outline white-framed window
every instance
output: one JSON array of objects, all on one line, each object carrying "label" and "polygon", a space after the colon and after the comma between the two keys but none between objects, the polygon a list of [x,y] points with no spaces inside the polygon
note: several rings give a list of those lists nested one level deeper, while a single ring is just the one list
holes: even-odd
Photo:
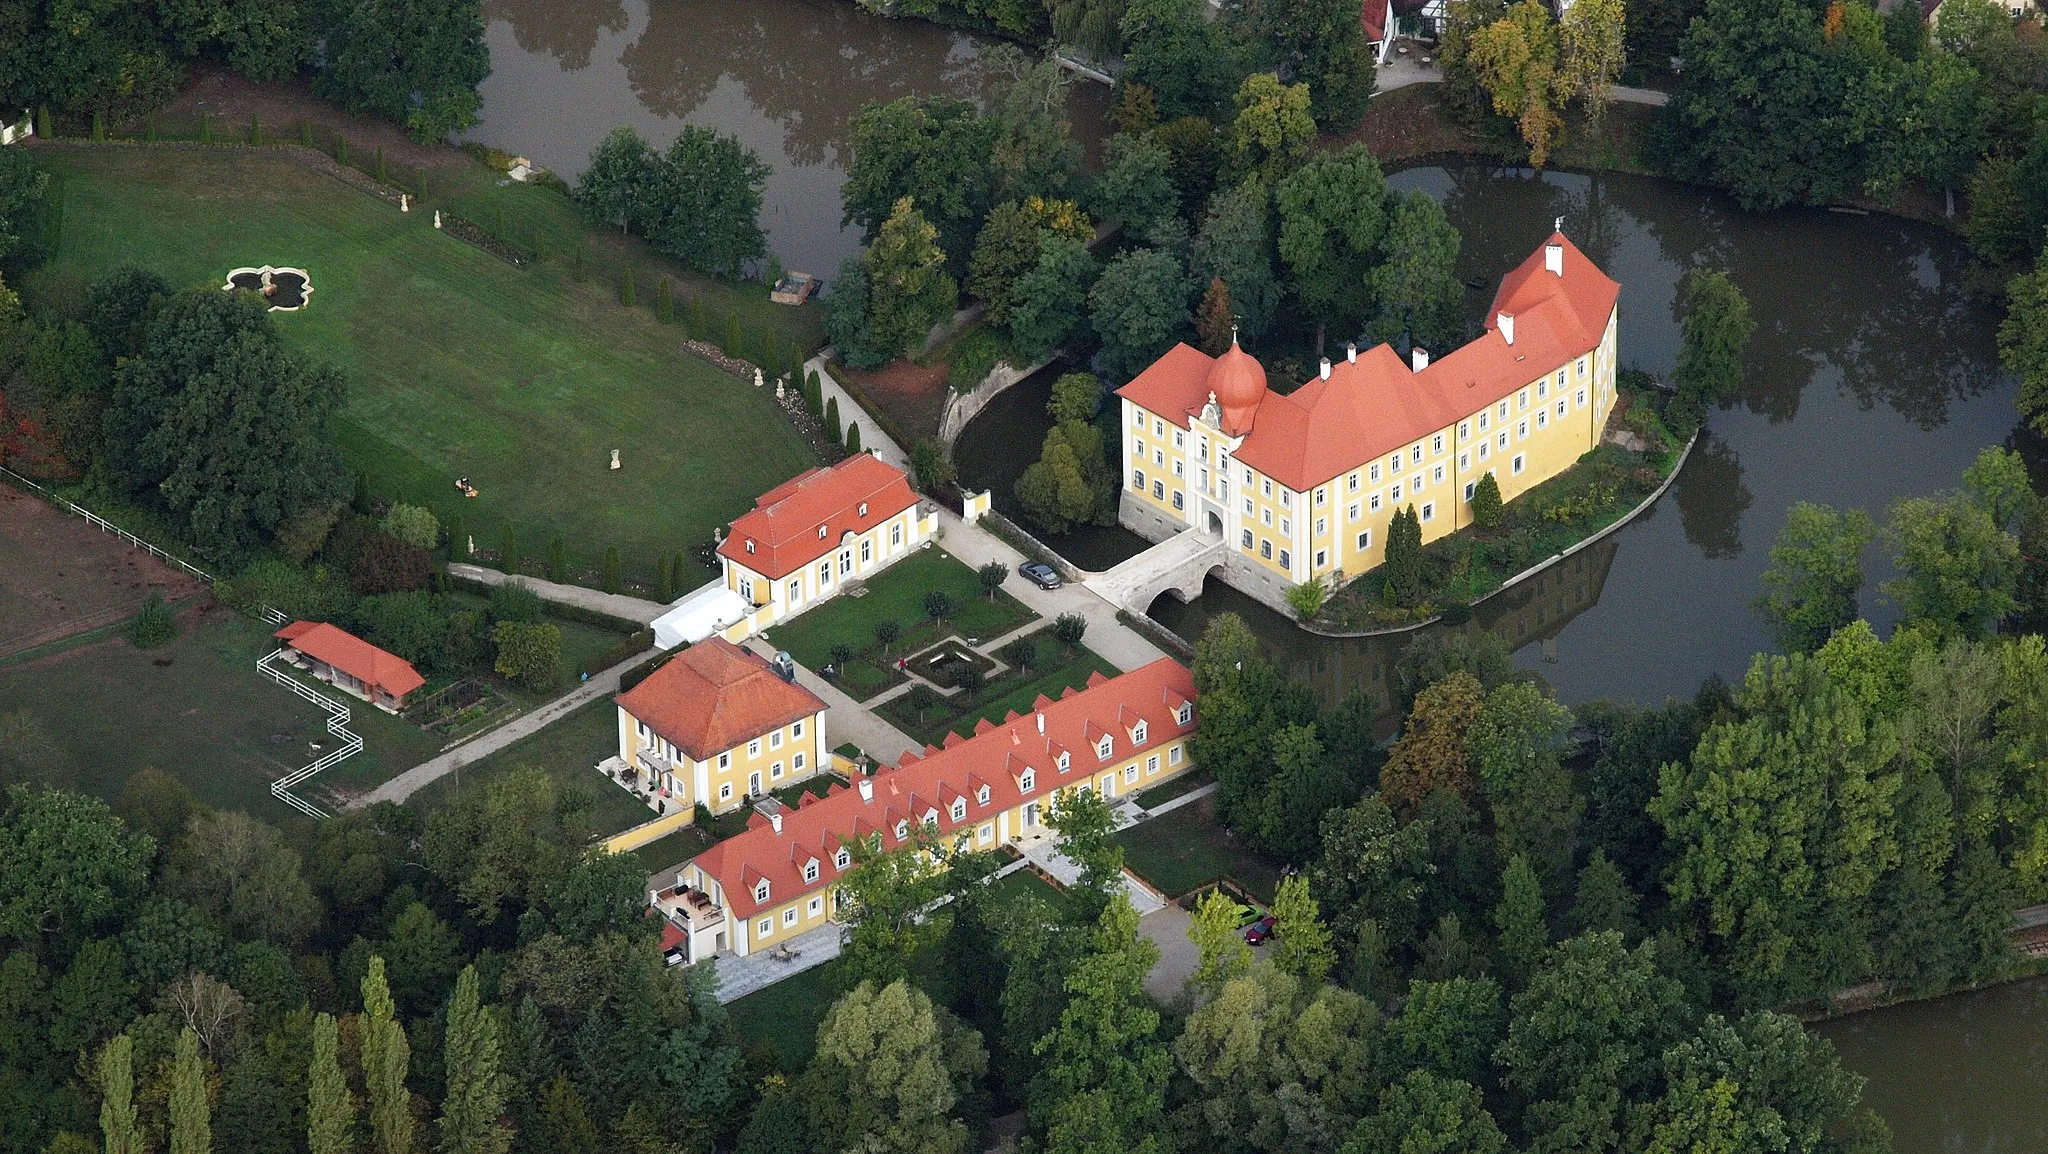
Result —
[{"label": "white-framed window", "polygon": [[718,795],[721,801],[731,799],[733,792],[733,786],[730,782],[721,784]]},{"label": "white-framed window", "polygon": [[1529,421],[1525,419],[1517,423],[1516,436],[1518,440],[1526,439],[1529,435]]},{"label": "white-framed window", "polygon": [[792,579],[787,584],[787,600],[792,603],[800,602],[802,598],[802,588],[800,579]]},{"label": "white-framed window", "polygon": [[1319,570],[1327,564],[1327,554],[1325,550],[1319,549],[1314,552],[1314,566]]},{"label": "white-framed window", "polygon": [[1138,780],[1139,772],[1139,768],[1135,762],[1125,767],[1124,772],[1124,780],[1126,784],[1130,784],[1134,783]]},{"label": "white-framed window", "polygon": [[1347,507],[1347,520],[1354,522],[1360,519],[1361,515],[1361,504],[1354,502]]},{"label": "white-framed window", "polygon": [[1134,744],[1142,746],[1147,741],[1148,726],[1146,722],[1140,720],[1132,729],[1132,739]]},{"label": "white-framed window", "polygon": [[1155,448],[1153,451],[1153,458],[1155,465],[1164,465],[1163,449]]},{"label": "white-framed window", "polygon": [[819,525],[817,535],[820,540],[826,539],[828,531],[828,527],[825,525]]},{"label": "white-framed window", "polygon": [[1251,516],[1254,512],[1254,504],[1251,497],[1246,496],[1243,501],[1243,511],[1245,516]]},{"label": "white-framed window", "polygon": [[1524,470],[1525,460],[1525,454],[1516,454],[1513,458],[1511,464],[1511,473],[1518,475]]},{"label": "white-framed window", "polygon": [[965,819],[967,807],[965,799],[956,797],[949,808],[949,813],[952,820],[958,821]]},{"label": "white-framed window", "polygon": [[990,823],[984,823],[979,827],[978,834],[978,841],[985,843],[992,841],[994,837],[994,826]]},{"label": "white-framed window", "polygon": [[1063,750],[1056,756],[1056,767],[1059,773],[1066,773],[1070,767],[1070,757],[1069,753]]},{"label": "white-framed window", "polygon": [[1027,769],[1019,776],[1019,786],[1020,792],[1029,793],[1034,789],[1035,781],[1035,771]]},{"label": "white-framed window", "polygon": [[1106,735],[1097,742],[1096,748],[1099,760],[1106,760],[1111,756],[1113,749],[1113,737]]},{"label": "white-framed window", "polygon": [[1499,419],[1505,420],[1509,415],[1509,401],[1503,400],[1497,405],[1497,415]]},{"label": "white-framed window", "polygon": [[1578,407],[1583,408],[1586,403],[1586,395],[1584,387],[1577,389],[1575,396],[1574,404]]},{"label": "white-framed window", "polygon": [[1566,378],[1566,369],[1560,368],[1555,375],[1555,380],[1558,388],[1562,389],[1564,387]]},{"label": "white-framed window", "polygon": [[1144,471],[1139,469],[1134,469],[1132,474],[1133,480],[1133,488],[1141,492],[1145,490],[1146,486],[1146,481]]},{"label": "white-framed window", "polygon": [[806,754],[799,752],[794,755],[792,763],[793,771],[802,771],[806,765]]},{"label": "white-framed window", "polygon": [[1433,483],[1441,484],[1445,478],[1445,467],[1441,463],[1434,466],[1431,479]]},{"label": "white-framed window", "polygon": [[1380,494],[1376,493],[1371,495],[1369,502],[1369,507],[1371,511],[1376,512],[1380,511],[1382,504],[1382,499]]},{"label": "white-framed window", "polygon": [[1269,527],[1274,524],[1274,517],[1273,510],[1269,507],[1261,507],[1262,522]]},{"label": "white-framed window", "polygon": [[1398,503],[1402,499],[1403,493],[1403,487],[1401,483],[1396,483],[1391,487],[1389,495],[1391,500]]},{"label": "white-framed window", "polygon": [[1567,402],[1561,397],[1555,402],[1555,415],[1560,418],[1565,417],[1567,410]]},{"label": "white-framed window", "polygon": [[1260,550],[1262,558],[1267,559],[1271,559],[1273,555],[1272,544],[1270,539],[1261,539],[1260,546]]},{"label": "white-framed window", "polygon": [[764,902],[768,900],[771,892],[771,886],[769,881],[763,879],[757,883],[754,891],[755,901]]},{"label": "white-framed window", "polygon": [[1470,502],[1474,497],[1476,486],[1475,482],[1467,481],[1463,487],[1463,496],[1465,501]]},{"label": "white-framed window", "polygon": [[[1537,381],[1536,390],[1536,395],[1539,401],[1547,397],[1549,385],[1549,378]],[[1558,375],[1558,379],[1561,386],[1563,377],[1563,370],[1559,370]]]},{"label": "white-framed window", "polygon": [[1243,483],[1248,486],[1253,483],[1253,474],[1249,467],[1243,468]]},{"label": "white-framed window", "polygon": [[1348,476],[1347,486],[1349,491],[1354,492],[1358,491],[1360,484],[1360,475],[1357,471],[1353,471]]},{"label": "white-framed window", "polygon": [[1182,430],[1176,429],[1173,434],[1173,444],[1176,449],[1183,448],[1185,443],[1184,433]]},{"label": "white-framed window", "polygon": [[1478,459],[1482,462],[1489,458],[1490,448],[1488,443],[1483,442],[1479,445],[1478,454]]},{"label": "white-framed window", "polygon": [[990,798],[990,788],[985,784],[978,788],[976,796],[976,802],[980,805],[988,805]]},{"label": "white-framed window", "polygon": [[1291,537],[1291,524],[1289,518],[1283,517],[1280,520],[1280,531],[1283,536]]},{"label": "white-framed window", "polygon": [[1272,482],[1269,478],[1262,481],[1262,491],[1263,495],[1270,498],[1273,492],[1273,486]]},{"label": "white-framed window", "polygon": [[1184,701],[1178,708],[1176,715],[1178,724],[1185,726],[1192,720],[1193,705]]},{"label": "white-framed window", "polygon": [[1381,478],[1381,472],[1379,463],[1375,462],[1369,466],[1369,478],[1373,483],[1377,483]]},{"label": "white-framed window", "polygon": [[781,761],[774,761],[771,766],[771,780],[778,780],[784,775],[784,763]]},{"label": "white-framed window", "polygon": [[1148,757],[1145,771],[1148,776],[1155,773],[1160,769],[1160,760],[1159,755],[1155,754]]},{"label": "white-framed window", "polygon": [[1470,452],[1460,452],[1458,460],[1458,467],[1462,470],[1470,468]]},{"label": "white-framed window", "polygon": [[907,839],[909,828],[907,819],[899,819],[895,826],[894,831],[895,837],[899,842]]},{"label": "white-framed window", "polygon": [[775,730],[769,736],[769,747],[771,750],[781,748],[785,736],[781,730]]},{"label": "white-framed window", "polygon": [[1588,360],[1584,357],[1580,357],[1577,363],[1577,376],[1582,377],[1587,376],[1588,366]]},{"label": "white-framed window", "polygon": [[806,861],[803,874],[806,884],[817,882],[819,875],[819,866],[816,860]]},{"label": "white-framed window", "polygon": [[1459,423],[1458,430],[1458,439],[1461,443],[1469,439],[1471,426],[1469,421]]},{"label": "white-framed window", "polygon": [[747,553],[752,554],[756,553],[755,543],[752,539],[748,539],[745,543],[745,549]]},{"label": "white-framed window", "polygon": [[1181,477],[1185,475],[1183,462],[1177,458],[1172,464],[1172,475],[1175,477]]},{"label": "white-framed window", "polygon": [[1444,438],[1442,434],[1437,434],[1432,439],[1432,453],[1440,455],[1444,452]]},{"label": "white-framed window", "polygon": [[891,526],[891,544],[892,548],[902,545],[902,525],[898,523]]},{"label": "white-framed window", "polygon": [[1176,510],[1180,510],[1184,509],[1184,495],[1181,490],[1177,489],[1171,493],[1171,505]]},{"label": "white-framed window", "polygon": [[1135,410],[1133,412],[1134,422],[1134,426],[1141,429],[1145,426],[1146,418],[1144,412]]},{"label": "white-framed window", "polygon": [[860,541],[859,548],[859,559],[862,564],[866,564],[872,561],[872,540],[864,538]]},{"label": "white-framed window", "polygon": [[809,899],[807,906],[807,912],[810,917],[815,918],[819,916],[822,911],[822,898],[818,896],[814,896]]},{"label": "white-framed window", "polygon": [[1164,430],[1163,421],[1155,417],[1153,422],[1155,435],[1164,436]]},{"label": "white-framed window", "polygon": [[1314,503],[1318,508],[1325,504],[1327,492],[1327,488],[1317,488],[1314,492]]},{"label": "white-framed window", "polygon": [[868,515],[869,506],[867,502],[861,502],[858,507],[857,514],[858,518],[866,518]]},{"label": "white-framed window", "polygon": [[1424,502],[1421,507],[1420,512],[1420,521],[1425,522],[1432,521],[1434,516],[1434,502]]},{"label": "white-framed window", "polygon": [[1358,533],[1356,539],[1356,549],[1359,551],[1365,551],[1370,547],[1371,533],[1369,529]]},{"label": "white-framed window", "polygon": [[798,921],[799,911],[793,906],[784,910],[782,916],[782,922],[783,926],[788,927],[794,926]]},{"label": "white-framed window", "polygon": [[1279,565],[1284,569],[1291,569],[1291,559],[1289,550],[1282,548],[1279,553]]},{"label": "white-framed window", "polygon": [[1497,434],[1496,443],[1498,449],[1504,451],[1508,448],[1509,442],[1509,434],[1507,430],[1503,429]]},{"label": "white-framed window", "polygon": [[1314,521],[1314,535],[1318,537],[1323,536],[1326,532],[1326,519],[1319,517]]},{"label": "white-framed window", "polygon": [[759,737],[750,741],[748,745],[748,755],[749,759],[758,757],[761,752],[761,742]]},{"label": "white-framed window", "polygon": [[1548,410],[1538,410],[1535,419],[1537,428],[1540,429],[1547,427]]},{"label": "white-framed window", "polygon": [[1423,459],[1423,445],[1419,442],[1412,446],[1411,445],[1410,458],[1412,464],[1420,464]]},{"label": "white-framed window", "polygon": [[765,939],[772,936],[774,927],[773,919],[764,917],[757,922],[757,937]]},{"label": "white-framed window", "polygon": [[1489,426],[1489,414],[1485,412],[1481,412],[1478,417],[1478,429],[1482,432],[1486,431]]},{"label": "white-framed window", "polygon": [[719,754],[717,763],[720,770],[726,770],[730,768],[732,763],[730,751],[726,751]]},{"label": "white-framed window", "polygon": [[849,868],[851,860],[850,852],[843,844],[834,854],[834,868],[842,871]]},{"label": "white-framed window", "polygon": [[832,582],[832,566],[829,560],[818,564],[818,583],[821,587],[830,586]]},{"label": "white-framed window", "polygon": [[1280,504],[1283,509],[1291,508],[1292,491],[1283,487],[1280,491]]},{"label": "white-framed window", "polygon": [[1517,410],[1527,410],[1529,403],[1529,390],[1525,388],[1517,394]]}]

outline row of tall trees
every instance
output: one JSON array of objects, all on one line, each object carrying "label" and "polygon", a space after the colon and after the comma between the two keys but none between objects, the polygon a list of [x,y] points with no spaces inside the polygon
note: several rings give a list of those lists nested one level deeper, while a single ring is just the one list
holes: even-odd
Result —
[{"label": "row of tall trees", "polygon": [[516,771],[428,818],[388,806],[327,821],[298,842],[242,813],[207,810],[167,774],[139,772],[112,806],[78,794],[13,785],[0,803],[0,941],[0,1149],[19,1152],[170,1149],[186,1154],[444,1150],[448,1154],[729,1149],[744,1116],[735,1113],[758,1077],[729,1038],[723,1012],[701,979],[665,972],[645,909],[644,870],[633,859],[585,851],[592,797],[558,788],[540,771]]},{"label": "row of tall trees", "polygon": [[9,50],[0,54],[0,103],[12,108],[45,107],[62,114],[119,119],[142,115],[170,99],[194,61],[221,61],[253,80],[270,82],[310,73],[317,92],[354,112],[371,112],[405,126],[414,138],[426,143],[474,125],[479,104],[477,87],[490,72],[479,0],[341,0],[335,4],[300,0],[179,0],[173,3],[23,4],[1,17]]}]

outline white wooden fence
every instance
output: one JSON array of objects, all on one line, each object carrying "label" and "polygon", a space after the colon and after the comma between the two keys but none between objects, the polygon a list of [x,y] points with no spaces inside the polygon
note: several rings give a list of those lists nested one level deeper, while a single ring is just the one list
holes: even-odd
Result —
[{"label": "white wooden fence", "polygon": [[275,666],[273,662],[283,656],[283,649],[278,649],[257,660],[257,670],[328,713],[326,730],[343,743],[306,766],[271,783],[270,790],[278,800],[317,820],[328,816],[319,807],[292,792],[293,788],[309,780],[322,771],[360,751],[364,744],[361,737],[348,728],[352,715],[349,707],[322,694]]}]

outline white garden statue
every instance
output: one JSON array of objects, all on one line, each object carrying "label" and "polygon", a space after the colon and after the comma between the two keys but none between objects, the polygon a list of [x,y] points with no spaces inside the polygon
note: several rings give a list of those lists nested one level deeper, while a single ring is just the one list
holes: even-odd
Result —
[{"label": "white garden statue", "polygon": [[756,388],[760,388],[764,386],[764,379],[761,369],[757,366],[754,371],[754,384]]},{"label": "white garden statue", "polygon": [[403,192],[401,194],[401,213],[409,213],[409,195]]},{"label": "white garden statue", "polygon": [[610,470],[621,470],[620,450],[612,449],[610,456]]},{"label": "white garden statue", "polygon": [[442,228],[441,210],[435,210],[434,215],[434,228],[438,230]]}]

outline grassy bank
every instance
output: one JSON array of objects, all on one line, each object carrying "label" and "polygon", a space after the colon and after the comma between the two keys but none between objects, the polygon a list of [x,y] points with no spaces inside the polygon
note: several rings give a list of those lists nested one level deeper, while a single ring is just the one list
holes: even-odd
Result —
[{"label": "grassy bank", "polygon": [[[434,229],[431,211],[404,212],[279,154],[242,150],[189,151],[108,146],[38,149],[57,181],[63,216],[55,258],[27,282],[32,297],[61,298],[122,263],[154,268],[178,286],[221,285],[229,268],[267,263],[307,268],[315,291],[306,311],[276,318],[293,347],[342,368],[352,389],[337,435],[349,465],[368,471],[375,491],[459,516],[481,548],[494,548],[510,523],[526,556],[538,557],[559,532],[575,566],[588,565],[616,544],[629,577],[650,582],[657,557],[706,540],[759,494],[813,463],[813,457],[769,395],[679,350],[680,329],[617,301],[613,269],[586,252],[579,281],[572,253],[585,231],[565,197],[544,187],[481,181],[455,198],[471,216],[506,219],[508,232],[548,236],[541,261],[519,268]],[[466,474],[481,497],[460,499],[452,481]],[[643,276],[640,299],[652,300],[653,282]],[[622,452],[622,470],[607,468],[613,449]]]}]

